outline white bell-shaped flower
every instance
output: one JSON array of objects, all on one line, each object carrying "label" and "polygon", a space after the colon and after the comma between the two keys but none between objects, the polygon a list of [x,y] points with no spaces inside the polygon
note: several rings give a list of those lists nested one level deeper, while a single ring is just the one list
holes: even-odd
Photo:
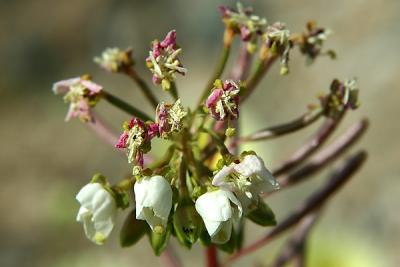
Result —
[{"label": "white bell-shaped flower", "polygon": [[230,238],[234,222],[238,220],[242,215],[242,205],[232,192],[224,189],[218,189],[218,190],[206,193],[200,196],[196,201],[195,208],[202,218],[213,243],[222,244],[227,242]]},{"label": "white bell-shaped flower", "polygon": [[83,223],[85,233],[88,239],[99,245],[103,244],[111,232],[114,226],[115,219],[117,208],[116,202],[113,196],[99,183],[90,183],[83,187],[77,195],[76,198],[81,205],[77,217],[77,221]]},{"label": "white bell-shaped flower", "polygon": [[247,211],[249,207],[257,201],[258,201],[258,195],[262,193],[269,192],[276,189],[279,189],[279,185],[276,180],[266,167],[263,160],[257,155],[250,154],[245,156],[239,164],[233,163],[228,166],[225,166],[213,177],[212,185],[227,189],[234,192],[240,200],[245,210]]},{"label": "white bell-shaped flower", "polygon": [[170,185],[164,177],[160,176],[154,176],[150,177],[145,177],[134,184],[134,189],[136,204],[136,218],[142,220],[146,220],[153,231],[160,232],[164,231],[168,221],[168,217],[172,206],[172,190]]}]

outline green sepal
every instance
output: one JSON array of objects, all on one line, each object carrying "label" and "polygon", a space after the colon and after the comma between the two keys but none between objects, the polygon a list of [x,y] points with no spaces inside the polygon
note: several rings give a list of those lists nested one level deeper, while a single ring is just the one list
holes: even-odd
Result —
[{"label": "green sepal", "polygon": [[116,202],[118,208],[125,209],[129,207],[129,196],[127,192],[123,192],[114,189],[113,192],[114,194],[114,198]]},{"label": "green sepal", "polygon": [[204,224],[203,222],[203,226],[201,231],[200,234],[199,238],[202,244],[207,247],[211,245],[211,238],[208,233],[204,225]]},{"label": "green sepal", "polygon": [[128,247],[133,245],[141,239],[145,233],[149,231],[149,228],[145,220],[138,220],[136,219],[135,210],[132,210],[127,216],[122,227],[120,234],[120,243],[121,247]]},{"label": "green sepal", "polygon": [[250,220],[259,225],[264,226],[272,226],[276,225],[276,221],[275,216],[271,208],[261,199],[259,199],[257,206],[257,207],[248,213],[247,216]]},{"label": "green sepal", "polygon": [[179,203],[175,212],[173,216],[173,225],[178,241],[187,248],[191,248],[191,245],[195,243],[199,237],[203,227],[202,221],[199,215],[196,211],[194,205],[191,201],[186,201],[188,202],[183,202]]},{"label": "green sepal", "polygon": [[97,173],[96,175],[95,173],[91,179],[90,183],[99,183],[104,186],[108,185],[107,184],[107,180],[106,177],[101,174]]},{"label": "green sepal", "polygon": [[221,250],[227,253],[231,254],[235,251],[237,251],[242,247],[244,234],[244,221],[241,221],[237,227],[233,227],[231,235],[231,237],[228,242],[227,242],[223,244],[218,244],[217,247]]},{"label": "green sepal", "polygon": [[156,256],[160,256],[167,246],[169,238],[171,234],[171,226],[169,225],[167,225],[166,230],[161,233],[159,233],[152,231],[149,232],[149,240],[154,252]]}]

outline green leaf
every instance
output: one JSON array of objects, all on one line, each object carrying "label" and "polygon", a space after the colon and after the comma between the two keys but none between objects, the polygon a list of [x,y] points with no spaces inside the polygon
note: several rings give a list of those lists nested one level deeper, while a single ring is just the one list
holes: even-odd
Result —
[{"label": "green leaf", "polygon": [[141,239],[144,234],[149,230],[148,226],[146,222],[142,220],[137,220],[135,214],[135,210],[132,210],[128,215],[126,218],[121,230],[120,235],[120,245],[123,247],[128,247],[133,245]]},{"label": "green leaf", "polygon": [[203,224],[201,219],[199,215],[196,211],[193,203],[190,202],[186,203],[180,203],[177,208],[173,216],[173,224],[176,235],[179,242],[183,245],[189,248],[197,241],[201,232]]},{"label": "green leaf", "polygon": [[152,247],[155,254],[155,255],[160,256],[166,247],[168,243],[169,238],[171,234],[171,229],[169,225],[168,225],[166,229],[162,233],[158,233],[153,231],[150,231],[149,235],[150,243]]},{"label": "green leaf", "polygon": [[263,200],[259,199],[257,207],[248,214],[247,216],[250,220],[259,225],[264,226],[271,226],[276,225],[276,221],[275,216],[272,210],[271,209]]}]

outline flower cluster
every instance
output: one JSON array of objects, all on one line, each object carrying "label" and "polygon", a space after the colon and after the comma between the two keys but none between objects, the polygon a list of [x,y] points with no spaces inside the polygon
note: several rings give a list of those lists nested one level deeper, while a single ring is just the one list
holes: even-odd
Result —
[{"label": "flower cluster", "polygon": [[241,3],[237,2],[237,10],[228,7],[222,6],[218,7],[223,17],[223,21],[227,28],[231,30],[235,33],[240,34],[242,40],[249,43],[248,48],[250,52],[254,51],[257,38],[257,36],[261,36],[264,30],[267,25],[267,20],[253,14],[252,8],[244,8]]},{"label": "flower cluster", "polygon": [[338,118],[346,109],[354,109],[358,108],[359,104],[358,95],[359,90],[355,79],[346,80],[342,82],[336,79],[332,81],[330,88],[330,93],[324,96],[320,97],[321,105],[327,117]]},{"label": "flower cluster", "polygon": [[118,48],[108,48],[102,53],[101,57],[95,57],[94,60],[97,63],[104,69],[107,71],[114,73],[120,72],[125,70],[133,65],[132,52],[131,48],[124,51]]},{"label": "flower cluster", "polygon": [[240,90],[238,85],[232,80],[227,80],[223,82],[220,80],[216,80],[214,84],[214,88],[209,96],[206,101],[206,106],[209,110],[213,118],[220,121],[225,120],[234,120],[238,119],[239,115],[239,94]]},{"label": "flower cluster", "polygon": [[177,47],[176,40],[176,32],[177,31],[173,30],[168,33],[163,41],[154,40],[152,44],[152,49],[149,53],[149,55],[146,60],[147,66],[153,74],[152,81],[156,84],[161,84],[164,90],[169,90],[176,77],[176,73],[183,75],[185,75],[187,71],[183,66],[178,57],[182,50],[183,49]]},{"label": "flower cluster", "polygon": [[52,89],[55,94],[64,94],[64,101],[69,104],[69,109],[67,114],[65,120],[68,121],[72,118],[77,117],[83,121],[92,121],[93,119],[91,108],[95,106],[100,98],[103,87],[91,81],[88,76],[83,76],[60,81],[54,84]]},{"label": "flower cluster", "polygon": [[[184,105],[175,82],[176,74],[184,75],[186,71],[178,57],[182,51],[176,43],[176,30],[170,31],[162,41],[155,40],[145,62],[152,73],[152,82],[170,93],[175,102],[169,102],[152,93],[154,88],[135,70],[130,50],[123,51],[117,48],[108,48],[94,61],[109,72],[125,74],[137,85],[151,105],[154,115],[149,115],[125,100],[113,95],[85,76],[61,81],[54,84],[53,93],[64,95],[64,99],[70,106],[66,120],[76,116],[87,123],[94,132],[126,153],[131,172],[115,185],[110,185],[102,175],[95,175],[90,182],[81,189],[76,197],[80,205],[76,220],[83,224],[85,234],[94,244],[103,244],[113,230],[118,211],[132,206],[120,233],[121,246],[131,246],[147,233],[151,245],[156,255],[160,255],[167,245],[170,237],[174,236],[182,246],[189,248],[199,240],[207,247],[215,243],[217,248],[231,253],[240,248],[245,220],[249,220],[261,226],[271,226],[276,224],[275,215],[262,197],[291,183],[284,179],[296,172],[295,179],[300,175],[309,174],[314,171],[314,164],[302,164],[319,147],[306,145],[306,152],[285,164],[275,174],[283,174],[279,184],[272,173],[268,170],[263,159],[253,151],[242,151],[240,145],[246,142],[276,137],[304,128],[324,115],[334,120],[338,119],[349,109],[358,108],[358,88],[354,80],[332,82],[329,93],[321,97],[318,112],[308,114],[288,123],[262,129],[254,134],[242,137],[235,127],[239,122],[239,107],[254,90],[268,70],[280,58],[281,74],[287,74],[290,49],[297,44],[310,60],[314,60],[321,52],[323,43],[330,31],[318,27],[313,23],[308,23],[307,32],[298,36],[292,35],[283,23],[277,22],[268,26],[266,20],[254,15],[250,9],[246,9],[239,3],[236,10],[225,7],[220,8],[225,26],[224,48],[220,62],[205,87],[196,107],[192,109]],[[94,114],[92,110],[100,98],[127,113],[131,119],[123,124],[123,131],[119,137],[98,117],[94,121]],[[233,80],[223,78],[231,49],[231,42],[235,34],[239,34],[247,46],[239,54]],[[157,153],[150,154],[154,138],[169,146],[162,156]],[[253,69],[251,64],[256,48],[260,53]],[[262,36],[262,43],[256,39]]]}]

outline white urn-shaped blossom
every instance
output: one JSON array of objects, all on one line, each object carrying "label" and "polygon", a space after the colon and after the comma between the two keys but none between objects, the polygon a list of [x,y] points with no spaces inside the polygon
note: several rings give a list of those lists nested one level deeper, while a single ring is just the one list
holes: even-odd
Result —
[{"label": "white urn-shaped blossom", "polygon": [[269,192],[276,189],[279,189],[279,185],[274,177],[271,173],[265,166],[264,161],[257,155],[250,154],[245,156],[239,164],[233,163],[228,166],[224,166],[220,171],[215,174],[212,183],[214,185],[234,192],[242,204],[246,213],[249,210],[251,206],[257,203],[259,196],[259,194]]},{"label": "white urn-shaped blossom", "polygon": [[205,193],[196,200],[195,207],[202,218],[213,243],[222,244],[230,240],[233,224],[239,220],[242,215],[242,205],[232,192],[224,189],[218,189],[218,190]]},{"label": "white urn-shaped blossom", "polygon": [[163,232],[167,224],[169,215],[172,205],[172,190],[170,185],[166,179],[162,176],[154,176],[150,177],[145,177],[135,183],[134,189],[136,204],[136,218],[142,220],[146,220],[153,231],[158,232]]},{"label": "white urn-shaped blossom", "polygon": [[117,210],[116,201],[109,191],[108,191],[99,183],[91,183],[84,186],[77,195],[76,198],[81,205],[77,217],[77,221],[83,223],[85,233],[88,239],[99,245],[103,244],[113,229]]}]

